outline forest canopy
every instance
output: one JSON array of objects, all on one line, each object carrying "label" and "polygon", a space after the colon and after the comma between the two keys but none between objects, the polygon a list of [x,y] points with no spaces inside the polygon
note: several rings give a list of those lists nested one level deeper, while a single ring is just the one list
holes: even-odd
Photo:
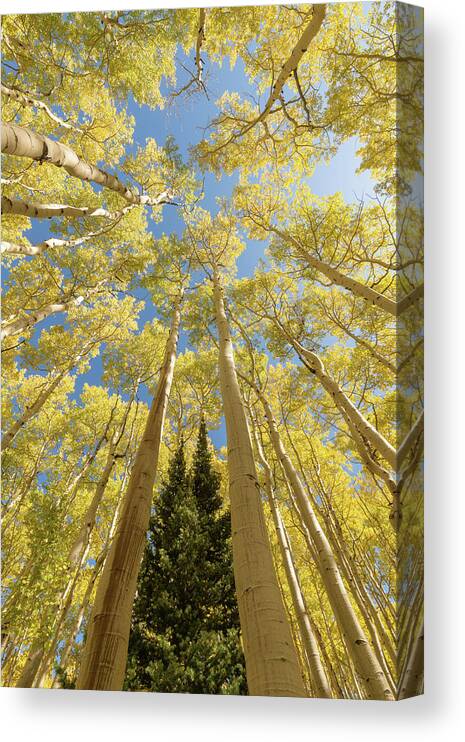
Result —
[{"label": "forest canopy", "polygon": [[21,15],[2,17],[2,449],[2,683],[6,686],[114,690],[145,690],[395,700],[423,691],[423,195],[423,43],[421,9],[399,3],[347,3]]}]

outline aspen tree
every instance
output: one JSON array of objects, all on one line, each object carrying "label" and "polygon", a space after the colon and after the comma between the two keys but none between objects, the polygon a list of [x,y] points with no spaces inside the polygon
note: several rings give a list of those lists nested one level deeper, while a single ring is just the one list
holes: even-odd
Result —
[{"label": "aspen tree", "polygon": [[181,314],[183,289],[174,300],[170,332],[167,340],[164,360],[142,439],[138,449],[125,496],[120,518],[98,586],[89,626],[82,662],[77,681],[77,689],[121,690],[125,671],[132,609],[150,515],[153,487],[157,470],[158,457],[174,369]]},{"label": "aspen tree", "polygon": [[131,204],[144,204],[156,206],[171,199],[173,194],[170,189],[163,190],[155,197],[140,194],[136,192],[117,177],[81,159],[71,148],[34,131],[23,128],[15,124],[2,123],[1,136],[1,143],[2,153],[8,154],[18,157],[26,157],[41,162],[49,162],[58,167],[62,167],[71,175],[82,180],[94,182],[117,193]]},{"label": "aspen tree", "polygon": [[264,409],[270,432],[270,436],[277,456],[282,465],[292,487],[302,517],[318,554],[321,575],[338,622],[346,638],[348,648],[368,697],[383,700],[393,700],[393,695],[385,676],[367,639],[349,599],[335,559],[327,539],[323,532],[309,501],[305,494],[301,481],[283,445],[270,407],[264,395],[257,389],[261,401]]},{"label": "aspen tree", "polygon": [[317,642],[302,592],[294,562],[291,546],[284,522],[283,522],[273,489],[271,468],[264,454],[262,444],[256,430],[253,427],[255,441],[259,460],[263,468],[265,477],[265,488],[274,523],[286,575],[300,631],[300,634],[308,664],[313,685],[316,691],[316,696],[320,698],[332,698],[332,693],[321,659]]},{"label": "aspen tree", "polygon": [[234,356],[224,304],[223,291],[218,267],[214,265],[212,278],[216,319],[219,341],[219,363],[220,379],[227,433],[234,569],[246,664],[248,689],[251,695],[292,696],[305,695],[297,657],[274,569],[269,541],[260,500],[260,488],[257,477],[250,435],[235,369]]}]

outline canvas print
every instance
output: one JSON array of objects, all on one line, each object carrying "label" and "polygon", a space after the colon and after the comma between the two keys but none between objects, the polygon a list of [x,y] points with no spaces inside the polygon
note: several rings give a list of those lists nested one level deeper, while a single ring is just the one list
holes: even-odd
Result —
[{"label": "canvas print", "polygon": [[99,10],[68,13],[6,14],[2,19],[2,468],[2,685],[22,688],[272,696],[393,701],[423,693],[423,281],[423,21],[421,8],[392,1],[165,9],[155,2],[152,10]]}]

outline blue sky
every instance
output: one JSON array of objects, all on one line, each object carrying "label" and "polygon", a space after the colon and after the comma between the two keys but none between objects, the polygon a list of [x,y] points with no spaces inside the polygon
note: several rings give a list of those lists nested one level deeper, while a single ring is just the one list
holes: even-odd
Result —
[{"label": "blue sky", "polygon": [[[147,138],[153,137],[159,144],[163,144],[168,136],[173,136],[183,157],[187,161],[190,147],[202,138],[204,130],[218,112],[216,101],[225,90],[237,91],[245,96],[252,91],[245,75],[242,60],[238,60],[235,67],[231,70],[228,58],[222,66],[212,65],[207,59],[209,100],[203,95],[196,95],[190,98],[182,97],[169,104],[162,110],[151,110],[146,106],[139,106],[131,97],[128,102],[128,112],[135,117],[134,144],[143,146]],[[341,190],[346,201],[351,201],[373,192],[373,184],[368,173],[356,174],[358,160],[356,155],[357,141],[353,139],[343,144],[328,165],[323,163],[317,166],[309,182],[314,193],[320,196],[329,195]],[[220,180],[211,173],[205,174],[203,208],[215,213],[218,209],[217,197],[230,197],[238,180],[238,172],[228,175],[223,174]],[[259,260],[264,254],[266,243],[249,240],[237,263],[238,277],[251,275]],[[165,205],[162,222],[150,226],[157,237],[163,232],[181,234],[184,226],[178,209]],[[89,372],[77,380],[75,396],[79,395],[84,383],[101,384],[102,361],[97,357],[92,362]],[[49,222],[37,220],[28,235],[31,242],[36,242],[49,236]],[[193,68],[193,61],[180,50],[178,57],[178,85],[182,86],[185,76],[181,64]],[[211,432],[212,439],[217,448],[226,444],[224,422],[219,429]],[[142,317],[141,325],[156,315],[156,309],[148,303]],[[180,352],[188,346],[188,337],[182,332],[180,340]],[[150,403],[149,392],[143,388],[140,396],[145,402]],[[36,338],[41,329],[49,324],[45,322],[37,328]],[[53,317],[50,324],[66,319]],[[141,298],[146,298],[144,292],[135,293]]]}]

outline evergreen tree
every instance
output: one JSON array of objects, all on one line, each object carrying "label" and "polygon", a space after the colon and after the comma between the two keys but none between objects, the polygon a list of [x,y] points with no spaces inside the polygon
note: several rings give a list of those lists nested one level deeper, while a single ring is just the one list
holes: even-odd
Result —
[{"label": "evergreen tree", "polygon": [[179,446],[171,462],[167,480],[163,485],[151,520],[132,621],[125,686],[129,690],[223,694],[246,694],[245,669],[239,635],[239,620],[234,589],[230,536],[229,513],[221,513],[220,478],[213,468],[205,424],[202,420],[191,473],[187,473],[183,441]]}]

